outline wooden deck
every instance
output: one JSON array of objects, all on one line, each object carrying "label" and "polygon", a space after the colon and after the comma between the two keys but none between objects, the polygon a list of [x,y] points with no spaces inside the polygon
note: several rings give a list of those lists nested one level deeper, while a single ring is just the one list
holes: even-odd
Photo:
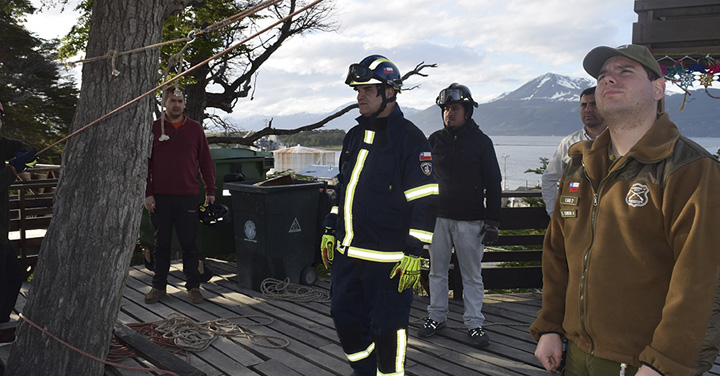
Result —
[{"label": "wooden deck", "polygon": [[[150,289],[151,273],[143,267],[132,267],[118,319],[124,323],[154,322],[175,314],[185,316],[197,321],[206,321],[241,315],[260,315],[270,317],[274,320],[270,325],[248,327],[252,333],[281,337],[289,340],[289,345],[282,349],[262,347],[245,338],[217,338],[208,349],[189,355],[189,363],[208,375],[254,375],[277,376],[312,375],[352,375],[351,370],[340,347],[329,312],[329,302],[293,302],[269,299],[258,292],[239,288],[234,280],[236,275],[233,263],[211,262],[216,277],[201,287],[206,301],[198,305],[190,304],[184,289],[180,263],[174,263],[169,277],[168,296],[156,304],[148,305],[143,302],[143,297]],[[451,299],[448,327],[429,339],[418,339],[416,330],[426,316],[427,296],[417,296],[412,307],[406,370],[406,375],[429,376],[452,375],[547,375],[533,355],[535,344],[527,331],[540,306],[540,294],[534,293],[486,295],[483,308],[486,319],[485,327],[491,339],[490,347],[482,351],[471,346],[462,322],[462,304]],[[115,368],[105,373],[120,375],[147,375],[152,373]],[[124,365],[138,367],[153,367],[146,360],[136,358],[123,361]],[[314,288],[322,292],[328,293],[329,281],[321,278]],[[25,302],[26,287],[16,307],[20,312]],[[8,346],[0,348],[0,356],[5,362],[9,350]],[[720,374],[720,366],[715,365],[712,374]]]}]

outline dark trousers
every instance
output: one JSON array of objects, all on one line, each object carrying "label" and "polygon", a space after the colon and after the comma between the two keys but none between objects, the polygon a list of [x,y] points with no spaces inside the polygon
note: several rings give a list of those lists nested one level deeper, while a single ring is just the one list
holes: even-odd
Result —
[{"label": "dark trousers", "polygon": [[172,233],[174,227],[182,249],[183,271],[186,277],[186,289],[190,289],[200,287],[198,266],[199,254],[196,242],[196,237],[198,228],[197,205],[197,196],[155,195],[155,210],[151,217],[151,222],[155,232],[155,246],[153,254],[155,274],[152,280],[152,287],[164,290],[167,284],[167,278],[170,266]]},{"label": "dark trousers", "polygon": [[22,283],[24,279],[24,275],[21,264],[16,251],[9,241],[4,245],[0,245],[0,323],[8,322],[15,305]]},{"label": "dark trousers", "polygon": [[407,289],[401,293],[397,292],[399,277],[390,280],[390,272],[396,263],[383,263],[367,261],[347,257],[336,250],[331,275],[331,312],[339,339],[345,353],[348,358],[356,376],[374,376],[381,372],[385,374],[393,374],[402,372],[404,368],[407,343],[407,331],[410,309],[413,298],[413,289]]}]

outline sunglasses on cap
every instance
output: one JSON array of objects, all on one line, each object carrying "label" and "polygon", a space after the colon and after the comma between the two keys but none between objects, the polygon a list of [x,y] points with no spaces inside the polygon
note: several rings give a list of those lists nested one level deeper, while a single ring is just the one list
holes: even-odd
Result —
[{"label": "sunglasses on cap", "polygon": [[346,79],[345,84],[349,85],[354,82],[357,83],[362,83],[370,81],[372,79],[376,79],[381,82],[384,82],[384,79],[378,76],[374,71],[367,67],[359,64],[352,64],[349,68],[348,74]]}]

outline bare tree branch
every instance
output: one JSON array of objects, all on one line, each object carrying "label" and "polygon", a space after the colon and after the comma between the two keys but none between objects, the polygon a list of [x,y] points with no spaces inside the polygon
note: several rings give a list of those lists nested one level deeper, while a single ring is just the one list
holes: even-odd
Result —
[{"label": "bare tree branch", "polygon": [[[293,129],[276,129],[272,128],[271,123],[265,128],[246,137],[240,137],[234,136],[228,137],[212,136],[207,138],[210,144],[237,144],[250,146],[263,137],[273,135],[288,135],[320,128],[332,120],[341,116],[353,109],[358,108],[357,103],[346,107],[332,114],[320,121],[312,124]],[[426,77],[429,75],[421,72],[424,68],[436,68],[438,64],[426,64],[422,61],[412,70],[406,73],[402,78],[403,81],[415,75]],[[420,85],[416,85],[409,88],[403,90],[412,90]]]},{"label": "bare tree branch", "polygon": [[247,137],[229,137],[213,136],[207,137],[208,143],[213,144],[223,143],[224,144],[228,144],[253,145],[255,141],[259,140],[263,137],[273,135],[289,135],[320,128],[332,120],[341,116],[353,109],[357,108],[358,104],[352,104],[334,113],[318,122],[298,128],[286,130],[284,129],[276,129],[271,127],[271,123],[265,128]]}]

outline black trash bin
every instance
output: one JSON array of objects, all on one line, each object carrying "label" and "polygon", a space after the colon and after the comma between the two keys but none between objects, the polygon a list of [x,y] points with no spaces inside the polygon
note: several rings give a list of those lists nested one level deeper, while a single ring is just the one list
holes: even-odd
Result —
[{"label": "black trash bin", "polygon": [[313,285],[317,276],[313,265],[316,260],[315,254],[320,251],[316,248],[318,233],[319,203],[321,194],[325,194],[326,183],[311,181],[295,181],[294,184],[273,186],[257,186],[250,182],[239,182],[227,183],[223,186],[231,192],[238,271],[238,283],[241,288],[250,288],[259,292],[262,281],[267,278],[284,279],[289,278],[290,282],[306,285]]}]

